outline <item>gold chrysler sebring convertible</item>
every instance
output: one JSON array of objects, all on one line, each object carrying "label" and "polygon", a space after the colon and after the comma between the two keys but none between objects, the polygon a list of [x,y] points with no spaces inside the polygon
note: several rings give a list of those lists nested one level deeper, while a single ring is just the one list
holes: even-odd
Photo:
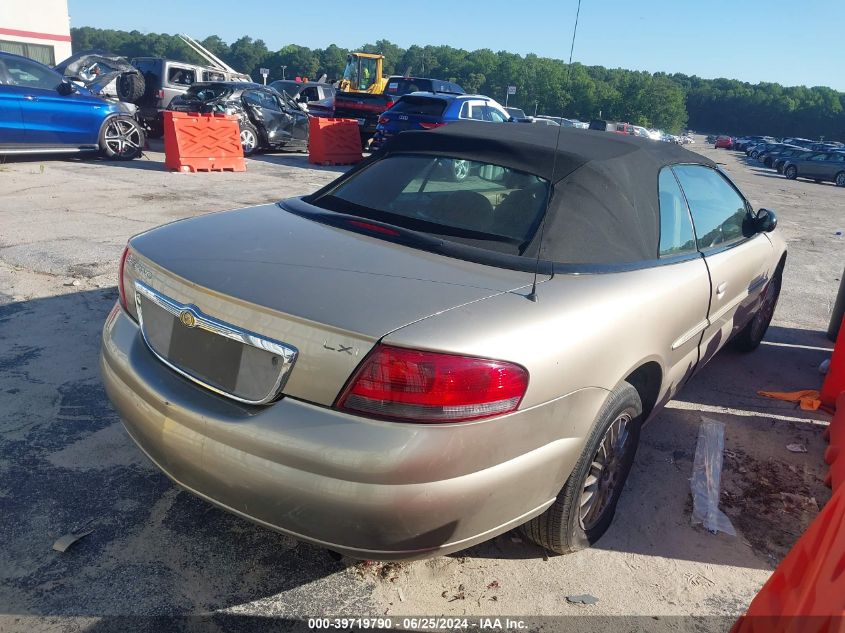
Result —
[{"label": "gold chrysler sebring convertible", "polygon": [[311,196],[179,221],[131,238],[120,265],[120,298],[104,325],[101,367],[107,391],[134,441],[158,467],[181,486],[223,508],[282,533],[361,559],[418,558],[462,549],[518,526],[536,543],[561,554],[588,546],[608,529],[637,447],[641,426],[728,342],[752,351],[765,335],[779,295],[786,251],[772,211],[754,209],[726,176],[708,159],[667,143],[586,130],[562,129],[558,138],[537,126],[458,123],[435,130],[403,133],[375,155]]}]

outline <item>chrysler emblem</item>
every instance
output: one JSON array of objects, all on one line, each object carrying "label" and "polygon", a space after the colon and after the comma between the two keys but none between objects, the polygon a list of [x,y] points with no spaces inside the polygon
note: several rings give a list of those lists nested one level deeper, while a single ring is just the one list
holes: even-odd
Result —
[{"label": "chrysler emblem", "polygon": [[182,324],[187,327],[192,328],[196,326],[196,319],[194,315],[191,311],[187,310],[183,310],[179,315],[179,319]]}]

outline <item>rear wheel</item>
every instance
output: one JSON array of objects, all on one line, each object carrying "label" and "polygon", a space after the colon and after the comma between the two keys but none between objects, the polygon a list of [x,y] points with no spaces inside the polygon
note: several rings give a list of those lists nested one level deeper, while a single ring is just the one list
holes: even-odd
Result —
[{"label": "rear wheel", "polygon": [[839,172],[835,177],[834,181],[836,185],[837,186],[841,187],[845,187],[845,171],[841,172]]},{"label": "rear wheel", "polygon": [[761,343],[772,319],[778,300],[782,283],[782,273],[779,269],[769,282],[763,292],[760,305],[751,320],[736,336],[734,340],[737,350],[749,352],[755,350]]},{"label": "rear wheel", "polygon": [[793,165],[791,165],[786,167],[784,171],[784,176],[788,179],[793,180],[797,178],[798,173],[797,168]]},{"label": "rear wheel", "polygon": [[641,398],[635,388],[627,382],[613,391],[597,417],[578,462],[552,505],[544,513],[525,524],[521,529],[528,538],[539,545],[560,554],[570,553],[590,546],[602,536],[611,524],[619,497],[634,460],[639,439],[642,414]]},{"label": "rear wheel", "polygon": [[259,140],[258,133],[255,127],[247,123],[241,125],[240,137],[244,156],[250,156],[256,152],[259,146]]},{"label": "rear wheel", "polygon": [[144,133],[139,123],[134,119],[127,117],[113,117],[107,121],[100,133],[99,143],[100,151],[105,158],[116,160],[132,160],[142,155],[145,139]]}]

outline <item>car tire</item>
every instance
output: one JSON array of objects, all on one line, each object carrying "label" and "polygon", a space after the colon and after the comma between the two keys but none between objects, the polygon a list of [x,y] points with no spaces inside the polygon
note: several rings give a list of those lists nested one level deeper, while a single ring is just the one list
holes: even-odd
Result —
[{"label": "car tire", "polygon": [[553,552],[564,554],[587,548],[598,540],[611,524],[617,504],[636,453],[642,421],[642,403],[638,391],[630,384],[625,382],[612,392],[600,411],[590,432],[580,458],[554,502],[545,512],[526,523],[521,528],[526,537],[535,543]]},{"label": "car tire", "polygon": [[771,322],[780,294],[782,283],[782,269],[779,268],[763,290],[760,305],[749,322],[744,327],[734,338],[734,347],[740,351],[747,352],[754,351],[760,345]]},{"label": "car tire", "polygon": [[753,151],[750,155],[750,156],[752,159],[756,159],[759,157],[759,153],[755,151]]},{"label": "car tire", "polygon": [[834,179],[834,182],[836,186],[841,187],[845,187],[845,171],[844,171],[837,173]]},{"label": "car tire", "polygon": [[146,88],[144,76],[139,73],[131,72],[125,72],[120,75],[116,83],[116,91],[120,101],[131,103],[135,103],[143,97]]},{"label": "car tire", "polygon": [[98,143],[103,157],[112,160],[132,160],[141,156],[143,152],[145,141],[144,131],[139,123],[133,118],[125,116],[116,116],[108,119],[101,129]]},{"label": "car tire", "polygon": [[257,129],[252,125],[248,123],[242,123],[240,127],[240,136],[243,153],[245,157],[253,155],[258,150],[260,141]]},{"label": "car tire", "polygon": [[797,168],[793,165],[788,165],[784,170],[784,176],[788,179],[793,180],[797,178],[798,173]]}]

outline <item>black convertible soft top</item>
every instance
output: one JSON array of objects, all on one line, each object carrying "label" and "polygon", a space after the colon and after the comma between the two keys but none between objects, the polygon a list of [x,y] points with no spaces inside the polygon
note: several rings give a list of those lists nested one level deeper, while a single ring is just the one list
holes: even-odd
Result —
[{"label": "black convertible soft top", "polygon": [[563,264],[584,264],[615,265],[658,260],[660,222],[659,211],[658,176],[661,169],[674,164],[698,164],[715,167],[714,161],[670,143],[606,132],[525,124],[504,124],[460,122],[429,131],[408,131],[398,135],[382,150],[382,154],[403,153],[428,154],[491,163],[533,174],[554,183],[541,244],[539,230],[522,256],[535,257],[539,247],[541,259]]}]

